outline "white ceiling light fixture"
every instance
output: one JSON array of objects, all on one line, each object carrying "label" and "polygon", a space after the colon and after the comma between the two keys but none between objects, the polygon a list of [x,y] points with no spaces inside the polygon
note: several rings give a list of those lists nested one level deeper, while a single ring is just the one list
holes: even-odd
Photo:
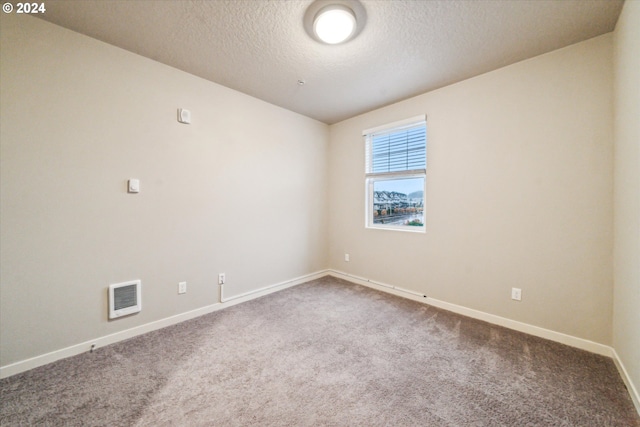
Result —
[{"label": "white ceiling light fixture", "polygon": [[353,11],[345,6],[336,4],[327,6],[320,10],[315,17],[313,29],[316,36],[326,43],[331,44],[338,44],[347,40],[353,33],[356,27],[356,20]]},{"label": "white ceiling light fixture", "polygon": [[311,37],[317,41],[327,44],[333,45],[347,42],[359,34],[363,27],[366,20],[366,14],[364,8],[360,2],[356,0],[317,0],[310,5],[305,14],[304,21],[304,25],[307,32]]}]

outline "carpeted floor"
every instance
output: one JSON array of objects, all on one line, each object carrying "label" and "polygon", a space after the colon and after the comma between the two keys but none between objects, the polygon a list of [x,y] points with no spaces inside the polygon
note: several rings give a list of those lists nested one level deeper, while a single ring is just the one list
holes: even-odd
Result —
[{"label": "carpeted floor", "polygon": [[6,426],[476,426],[640,426],[640,419],[611,359],[509,330],[333,278],[327,277],[88,353],[63,360],[0,381],[0,424]]}]

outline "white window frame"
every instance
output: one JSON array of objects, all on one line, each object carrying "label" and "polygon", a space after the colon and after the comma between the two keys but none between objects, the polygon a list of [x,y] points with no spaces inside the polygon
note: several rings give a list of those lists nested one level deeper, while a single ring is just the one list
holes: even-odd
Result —
[{"label": "white window frame", "polygon": [[[426,196],[426,139],[425,142],[425,168],[388,172],[372,172],[372,155],[370,154],[372,138],[379,134],[389,133],[422,125],[426,127],[426,115],[418,116],[377,127],[365,130],[362,132],[365,142],[365,227],[372,229],[392,230],[419,233],[425,233],[426,229],[425,219],[426,215],[424,208]],[[422,214],[423,226],[397,225],[374,223],[373,217],[374,191],[374,184],[379,181],[388,181],[398,179],[410,179],[413,178],[423,178],[423,209]]]}]

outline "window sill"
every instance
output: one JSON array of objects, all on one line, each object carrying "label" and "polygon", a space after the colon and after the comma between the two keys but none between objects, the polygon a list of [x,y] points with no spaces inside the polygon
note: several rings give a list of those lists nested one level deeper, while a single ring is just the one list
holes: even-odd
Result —
[{"label": "window sill", "polygon": [[418,234],[426,234],[426,227],[424,226],[419,227],[417,226],[414,227],[410,226],[400,226],[396,227],[390,226],[384,226],[366,225],[365,228],[374,230],[395,231]]}]

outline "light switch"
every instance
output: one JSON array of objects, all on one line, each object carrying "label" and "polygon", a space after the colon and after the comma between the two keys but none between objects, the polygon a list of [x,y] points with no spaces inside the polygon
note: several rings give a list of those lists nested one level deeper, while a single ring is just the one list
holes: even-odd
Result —
[{"label": "light switch", "polygon": [[132,179],[128,180],[128,192],[131,193],[139,193],[140,189],[140,184],[138,179]]}]

